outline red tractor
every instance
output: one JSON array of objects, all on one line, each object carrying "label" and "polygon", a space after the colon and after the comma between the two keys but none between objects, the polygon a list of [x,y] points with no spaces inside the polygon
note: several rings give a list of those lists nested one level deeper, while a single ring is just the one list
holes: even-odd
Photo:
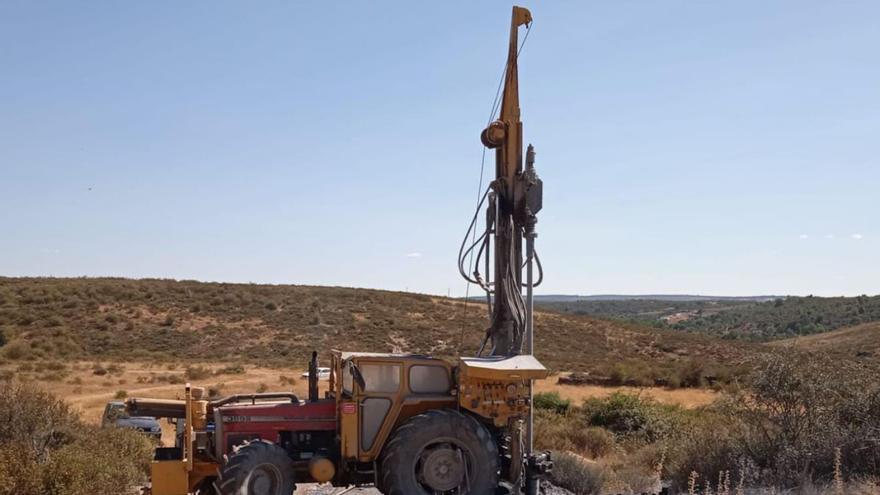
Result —
[{"label": "red tractor", "polygon": [[[131,414],[173,418],[180,427],[176,447],[158,447],[151,471],[152,495],[185,495],[190,493],[228,495],[291,495],[297,483],[331,482],[335,486],[372,485],[384,493],[401,495],[461,493],[478,494],[512,493],[523,478],[522,447],[523,419],[528,415],[531,380],[547,376],[545,368],[531,356],[522,355],[505,358],[462,358],[456,367],[440,359],[416,355],[333,352],[329,390],[319,399],[316,374],[310,377],[309,401],[301,401],[290,393],[239,395],[213,401],[203,400],[201,390],[187,386],[184,401],[131,398],[126,403]],[[550,465],[545,455],[531,457],[527,467],[536,474],[545,473]]]}]

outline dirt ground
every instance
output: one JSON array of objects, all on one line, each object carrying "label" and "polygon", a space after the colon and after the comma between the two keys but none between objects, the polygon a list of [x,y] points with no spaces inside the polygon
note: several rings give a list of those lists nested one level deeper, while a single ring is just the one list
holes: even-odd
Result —
[{"label": "dirt ground", "polygon": [[[337,488],[325,486],[313,485],[299,487],[294,495],[381,495],[379,491],[371,488]],[[542,494],[547,495],[574,495],[566,490],[553,486],[545,482],[542,486]]]}]

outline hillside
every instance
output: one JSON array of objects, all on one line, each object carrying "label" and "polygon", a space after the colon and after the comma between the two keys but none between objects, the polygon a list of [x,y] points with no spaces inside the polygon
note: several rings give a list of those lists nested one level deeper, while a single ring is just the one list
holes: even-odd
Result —
[{"label": "hillside", "polygon": [[689,317],[698,316],[704,317],[742,305],[752,305],[756,301],[744,300],[680,300],[676,301],[665,299],[581,299],[572,301],[542,302],[537,303],[542,309],[571,314],[577,314],[603,318],[620,319],[648,325],[661,326],[668,321],[685,315]]},{"label": "hillside", "polygon": [[[477,304],[424,295],[352,288],[207,283],[163,280],[0,278],[0,327],[7,343],[1,353],[8,360],[90,360],[227,361],[282,366],[302,366],[312,349],[344,348],[365,351],[409,351],[449,357],[459,354],[459,342],[463,335],[462,355],[474,353],[486,324],[484,307]],[[661,331],[639,325],[545,312],[536,315],[538,357],[556,370],[585,371],[606,375],[616,368],[618,375],[673,381],[684,370],[699,367],[716,374],[727,374],[763,348],[679,332]]]},{"label": "hillside", "polygon": [[542,304],[541,308],[566,313],[621,319],[668,329],[684,330],[712,335],[724,338],[763,342],[821,333],[861,324],[880,321],[880,296],[867,296],[826,298],[809,296],[805,297],[789,297],[760,302],[740,299],[698,300],[684,300],[680,301],[635,299],[627,300],[583,300]]},{"label": "hillside", "polygon": [[774,342],[770,345],[779,348],[824,352],[841,359],[855,360],[868,364],[876,364],[880,355],[880,321],[841,329],[825,333],[787,339]]}]

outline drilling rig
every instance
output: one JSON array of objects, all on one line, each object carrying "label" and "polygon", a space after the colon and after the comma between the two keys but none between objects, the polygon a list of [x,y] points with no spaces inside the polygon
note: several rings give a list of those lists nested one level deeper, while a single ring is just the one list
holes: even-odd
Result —
[{"label": "drilling rig", "polygon": [[[174,447],[157,447],[151,467],[151,495],[291,495],[297,483],[324,482],[343,487],[371,485],[388,495],[537,495],[539,480],[553,469],[549,453],[532,453],[532,381],[548,376],[547,370],[533,355],[532,288],[540,282],[540,263],[534,248],[536,215],[541,208],[542,185],[534,169],[534,150],[530,145],[523,161],[517,66],[519,28],[532,24],[529,10],[514,6],[499,118],[490,122],[480,137],[486,148],[495,150],[496,177],[482,196],[459,254],[459,269],[468,280],[486,289],[490,322],[476,356],[459,358],[455,363],[423,355],[331,351],[329,387],[322,398],[318,389],[316,352],[310,362],[308,400],[287,392],[239,395],[207,401],[203,390],[187,384],[183,400],[133,398],[126,401],[129,414],[170,418],[178,431]],[[494,262],[494,277],[484,280],[478,269],[469,274],[464,270],[465,258],[479,247],[475,264]],[[486,232],[464,250],[484,204],[486,208]],[[539,281],[533,281],[533,266],[538,266]]]},{"label": "drilling rig", "polygon": [[[490,323],[476,356],[482,356],[488,343],[491,347],[488,355],[506,357],[520,355],[534,356],[533,289],[543,280],[543,271],[535,248],[537,213],[542,209],[543,183],[535,171],[535,148],[529,143],[523,164],[523,130],[519,100],[518,59],[522,46],[517,42],[520,25],[531,29],[532,15],[527,9],[514,6],[498,118],[494,119],[496,110],[494,104],[490,121],[480,135],[483,146],[495,151],[495,178],[483,194],[459,251],[459,273],[470,283],[477,284],[485,291]],[[530,406],[525,427],[524,452],[527,467],[537,462],[533,454],[533,412]],[[525,490],[527,494],[537,493],[537,477],[527,468]],[[478,239],[475,235],[476,221],[485,202],[485,229]],[[486,279],[480,274],[481,261],[485,261]],[[475,248],[477,253],[475,262],[471,263]],[[469,236],[473,243],[465,249]],[[473,268],[470,274],[465,268],[466,264]],[[525,262],[523,258],[523,241],[525,241]],[[491,263],[494,279],[489,277]],[[524,267],[526,271],[525,282],[522,276]],[[538,280],[533,279],[537,267]],[[549,454],[540,459],[549,461]]]}]

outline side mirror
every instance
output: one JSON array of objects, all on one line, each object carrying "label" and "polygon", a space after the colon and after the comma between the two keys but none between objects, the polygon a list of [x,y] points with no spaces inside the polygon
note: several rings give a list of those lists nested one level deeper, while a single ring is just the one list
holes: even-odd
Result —
[{"label": "side mirror", "polygon": [[353,378],[362,391],[365,391],[366,387],[365,381],[358,367],[354,363],[350,363],[350,370]]}]

